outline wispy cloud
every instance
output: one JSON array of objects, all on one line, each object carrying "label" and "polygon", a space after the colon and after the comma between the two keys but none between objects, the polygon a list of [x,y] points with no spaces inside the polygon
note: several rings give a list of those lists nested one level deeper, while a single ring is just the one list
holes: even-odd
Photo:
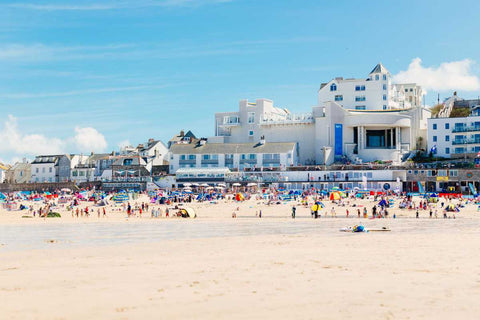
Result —
[{"label": "wispy cloud", "polygon": [[103,93],[120,92],[155,89],[161,89],[169,86],[167,85],[146,85],[144,86],[116,87],[110,88],[89,89],[68,91],[62,92],[38,93],[8,93],[0,94],[0,97],[4,99],[28,99],[41,98],[62,97],[82,95]]},{"label": "wispy cloud", "polygon": [[115,10],[141,8],[156,7],[196,7],[205,5],[225,3],[231,2],[234,0],[142,0],[135,0],[131,1],[125,0],[127,1],[121,1],[95,2],[80,4],[76,1],[67,4],[51,3],[40,4],[34,3],[10,3],[3,5],[12,8],[21,9],[43,11],[92,11]]}]

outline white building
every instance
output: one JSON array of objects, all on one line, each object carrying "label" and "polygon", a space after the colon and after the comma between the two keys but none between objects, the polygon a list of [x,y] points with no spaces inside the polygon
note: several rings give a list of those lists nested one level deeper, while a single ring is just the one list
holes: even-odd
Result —
[{"label": "white building", "polygon": [[152,171],[152,167],[155,166],[163,165],[167,163],[167,158],[168,148],[163,142],[159,140],[150,139],[145,145],[142,144],[137,147],[137,151],[141,157],[146,161],[146,167],[148,171]]},{"label": "white building", "polygon": [[421,106],[422,96],[422,89],[414,84],[392,84],[390,73],[379,63],[365,79],[350,79],[336,78],[322,85],[318,93],[318,104],[308,113],[293,114],[286,108],[275,107],[272,101],[267,99],[259,99],[254,103],[243,100],[239,101],[239,111],[219,113],[215,114],[215,138],[209,138],[209,142],[224,143],[251,143],[263,137],[269,142],[294,142],[298,144],[300,164],[331,164],[337,159],[346,157],[355,162],[381,160],[399,163],[413,150],[426,147],[427,126],[426,120],[431,112]]},{"label": "white building", "polygon": [[297,144],[292,142],[286,143],[277,143],[261,141],[256,143],[213,143],[203,140],[187,144],[173,144],[170,148],[170,173],[174,173],[181,168],[237,168],[241,169],[248,168],[259,168],[280,167],[284,168],[288,166],[297,165],[298,161],[298,151]]},{"label": "white building", "polygon": [[[436,149],[436,155],[448,158],[461,158],[469,155],[475,157],[480,151],[480,115],[477,114],[480,107],[480,100],[463,100],[455,95],[445,101],[443,110],[440,111],[438,118],[432,118],[428,119],[428,150]],[[467,117],[449,117],[454,108],[469,108],[471,115]]]}]

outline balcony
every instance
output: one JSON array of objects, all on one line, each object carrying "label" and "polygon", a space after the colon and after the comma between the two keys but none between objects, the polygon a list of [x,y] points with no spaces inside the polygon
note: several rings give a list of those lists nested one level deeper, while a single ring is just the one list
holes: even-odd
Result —
[{"label": "balcony", "polygon": [[300,124],[310,124],[314,122],[313,113],[301,113],[299,114],[289,114],[283,115],[273,114],[269,114],[261,116],[260,121],[260,125],[277,125]]},{"label": "balcony", "polygon": [[480,126],[469,126],[467,127],[457,127],[452,130],[453,133],[470,132],[480,131]]},{"label": "balcony", "polygon": [[220,123],[219,126],[220,127],[224,127],[222,128],[229,127],[239,126],[240,122],[239,118],[233,117],[232,118],[227,118],[222,120],[224,121]]},{"label": "balcony", "polygon": [[457,145],[474,144],[480,144],[480,139],[466,139],[462,140],[456,140],[452,141],[452,145]]}]

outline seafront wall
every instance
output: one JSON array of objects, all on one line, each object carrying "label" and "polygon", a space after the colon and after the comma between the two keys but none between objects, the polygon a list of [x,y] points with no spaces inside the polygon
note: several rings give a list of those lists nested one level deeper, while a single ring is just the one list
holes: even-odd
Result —
[{"label": "seafront wall", "polygon": [[75,183],[71,182],[64,182],[60,183],[20,183],[22,184],[16,183],[6,183],[0,184],[0,192],[5,193],[17,191],[36,191],[40,192],[45,191],[51,191],[60,190],[64,188],[72,189],[72,191],[77,190]]}]

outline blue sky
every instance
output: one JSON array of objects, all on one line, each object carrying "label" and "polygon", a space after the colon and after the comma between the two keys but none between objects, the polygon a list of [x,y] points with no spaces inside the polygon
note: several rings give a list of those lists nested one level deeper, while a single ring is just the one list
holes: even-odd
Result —
[{"label": "blue sky", "polygon": [[[136,144],[153,137],[166,141],[181,129],[191,129],[199,136],[214,135],[214,112],[236,110],[240,99],[270,98],[279,106],[288,108],[292,111],[307,112],[316,104],[316,93],[320,84],[336,76],[363,77],[381,60],[394,76],[402,71],[427,83],[427,105],[434,105],[438,91],[445,98],[457,89],[463,97],[477,97],[480,93],[479,74],[480,44],[477,40],[480,3],[476,1],[326,1],[175,0],[20,1],[1,0],[0,5],[0,106],[2,117],[0,124],[0,159],[11,162],[25,155],[31,158],[33,154],[61,151],[71,152],[110,151],[126,140]],[[417,58],[417,69],[411,71],[408,66]]]}]

